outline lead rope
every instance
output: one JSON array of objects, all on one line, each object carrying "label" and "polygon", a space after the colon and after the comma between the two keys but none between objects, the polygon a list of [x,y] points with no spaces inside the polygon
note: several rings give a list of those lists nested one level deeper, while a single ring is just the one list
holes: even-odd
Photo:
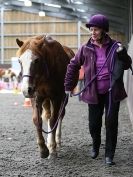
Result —
[{"label": "lead rope", "polygon": [[[87,84],[81,91],[75,94],[70,94],[73,96],[77,96],[81,94],[89,85],[90,87],[90,85],[97,77],[103,69],[103,68],[107,62],[112,51],[113,49],[113,53],[114,55],[114,51],[117,49],[118,45],[117,47],[114,45],[118,43],[116,41],[112,46],[108,54],[107,58],[102,66],[98,72]],[[110,57],[113,58],[113,55]],[[114,47],[115,47],[115,48],[114,49]]]},{"label": "lead rope", "polygon": [[[90,85],[97,77],[103,69],[103,68],[107,62],[109,58],[109,56],[111,59],[111,70],[110,81],[109,96],[109,104],[107,114],[107,116],[108,118],[111,110],[112,96],[112,90],[111,86],[112,76],[112,72],[114,68],[114,61],[113,57],[115,52],[119,46],[114,46],[118,43],[116,41],[112,46],[109,52],[106,60],[103,65],[98,72],[88,83],[81,91],[75,94],[72,94],[72,96],[77,96],[81,94],[89,85],[90,87]],[[132,73],[133,75],[133,71],[132,69]],[[111,54],[111,58],[110,55],[110,54]],[[112,55],[111,53],[112,52]]]},{"label": "lead rope", "polygon": [[111,110],[112,96],[112,89],[111,84],[112,78],[112,74],[114,67],[115,64],[113,56],[118,47],[117,45],[113,51],[111,58],[111,64],[110,62],[111,67],[111,71],[109,72],[111,72],[110,77],[110,83],[109,96],[109,104],[107,114],[107,116],[108,118]]},{"label": "lead rope", "polygon": [[50,131],[46,131],[42,128],[42,124],[40,127],[40,117],[41,117],[39,108],[37,102],[36,105],[37,111],[37,115],[38,119],[37,117],[38,121],[39,128],[37,129],[39,129],[46,134],[52,133],[55,129],[58,124],[60,117],[61,119],[62,113],[68,100],[68,95],[65,95],[65,97],[61,104],[58,115],[58,117],[53,127]]}]

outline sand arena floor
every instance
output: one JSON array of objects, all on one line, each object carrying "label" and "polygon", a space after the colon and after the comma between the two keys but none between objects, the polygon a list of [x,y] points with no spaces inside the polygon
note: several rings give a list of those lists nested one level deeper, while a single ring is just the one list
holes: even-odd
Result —
[{"label": "sand arena floor", "polygon": [[116,152],[114,160],[116,162],[116,166],[108,167],[104,164],[104,159],[105,133],[104,122],[103,120],[102,137],[102,143],[100,149],[100,154],[96,160],[91,159],[90,155],[90,151],[92,146],[91,139],[88,128],[87,105],[82,102],[79,102],[77,98],[73,97],[69,99],[69,102],[66,108],[66,114],[63,121],[62,128],[62,147],[60,151],[56,160],[41,159],[39,156],[39,150],[36,141],[36,131],[31,119],[31,115],[32,109],[23,107],[24,97],[20,94],[4,93],[0,93],[0,176],[5,177],[73,177],[133,177],[133,132],[126,105],[125,101],[121,103],[121,106],[119,120],[119,127],[118,140]]}]

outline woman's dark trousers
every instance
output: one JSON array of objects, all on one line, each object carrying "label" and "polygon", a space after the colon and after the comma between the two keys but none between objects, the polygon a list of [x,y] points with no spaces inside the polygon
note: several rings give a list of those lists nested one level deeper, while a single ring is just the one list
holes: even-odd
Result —
[{"label": "woman's dark trousers", "polygon": [[97,104],[88,104],[89,112],[89,129],[93,142],[93,148],[94,150],[99,152],[99,148],[101,143],[101,135],[102,119],[104,111],[104,107],[105,109],[105,118],[106,136],[105,153],[105,157],[109,157],[113,159],[116,147],[117,142],[118,126],[118,114],[119,110],[120,102],[111,103],[111,107],[108,115],[109,99],[109,95],[108,93],[106,94],[98,95],[99,103]]}]

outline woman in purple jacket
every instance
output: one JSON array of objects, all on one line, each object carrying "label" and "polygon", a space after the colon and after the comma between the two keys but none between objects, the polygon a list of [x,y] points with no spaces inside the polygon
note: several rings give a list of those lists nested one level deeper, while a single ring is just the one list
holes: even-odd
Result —
[{"label": "woman in purple jacket", "polygon": [[127,95],[124,88],[123,77],[124,70],[128,70],[131,65],[131,59],[128,55],[126,50],[121,43],[111,39],[107,33],[109,30],[109,23],[107,17],[100,14],[98,14],[91,17],[89,21],[85,26],[90,29],[91,37],[87,43],[81,46],[73,59],[72,58],[68,66],[66,75],[65,80],[65,88],[66,94],[70,95],[76,84],[73,81],[74,75],[78,73],[82,65],[84,68],[84,82],[85,87],[82,91],[81,99],[88,104],[89,114],[89,128],[92,139],[93,147],[91,152],[91,156],[94,160],[98,155],[101,142],[101,136],[102,118],[105,107],[105,118],[106,134],[105,157],[105,163],[108,165],[114,165],[113,159],[114,157],[117,142],[118,124],[118,115],[119,111],[120,101],[124,99]]}]

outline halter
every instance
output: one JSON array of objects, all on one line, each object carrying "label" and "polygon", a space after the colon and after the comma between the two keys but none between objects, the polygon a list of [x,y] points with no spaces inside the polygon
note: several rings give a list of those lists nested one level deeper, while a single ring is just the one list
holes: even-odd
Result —
[{"label": "halter", "polygon": [[32,76],[30,75],[23,75],[22,78],[27,77],[32,78]]},{"label": "halter", "polygon": [[[45,64],[44,68],[46,71],[46,77],[48,80],[49,76],[49,72],[48,67],[46,62],[43,63]],[[30,75],[26,74],[22,76],[22,80],[24,77],[32,78],[34,78]]]}]

